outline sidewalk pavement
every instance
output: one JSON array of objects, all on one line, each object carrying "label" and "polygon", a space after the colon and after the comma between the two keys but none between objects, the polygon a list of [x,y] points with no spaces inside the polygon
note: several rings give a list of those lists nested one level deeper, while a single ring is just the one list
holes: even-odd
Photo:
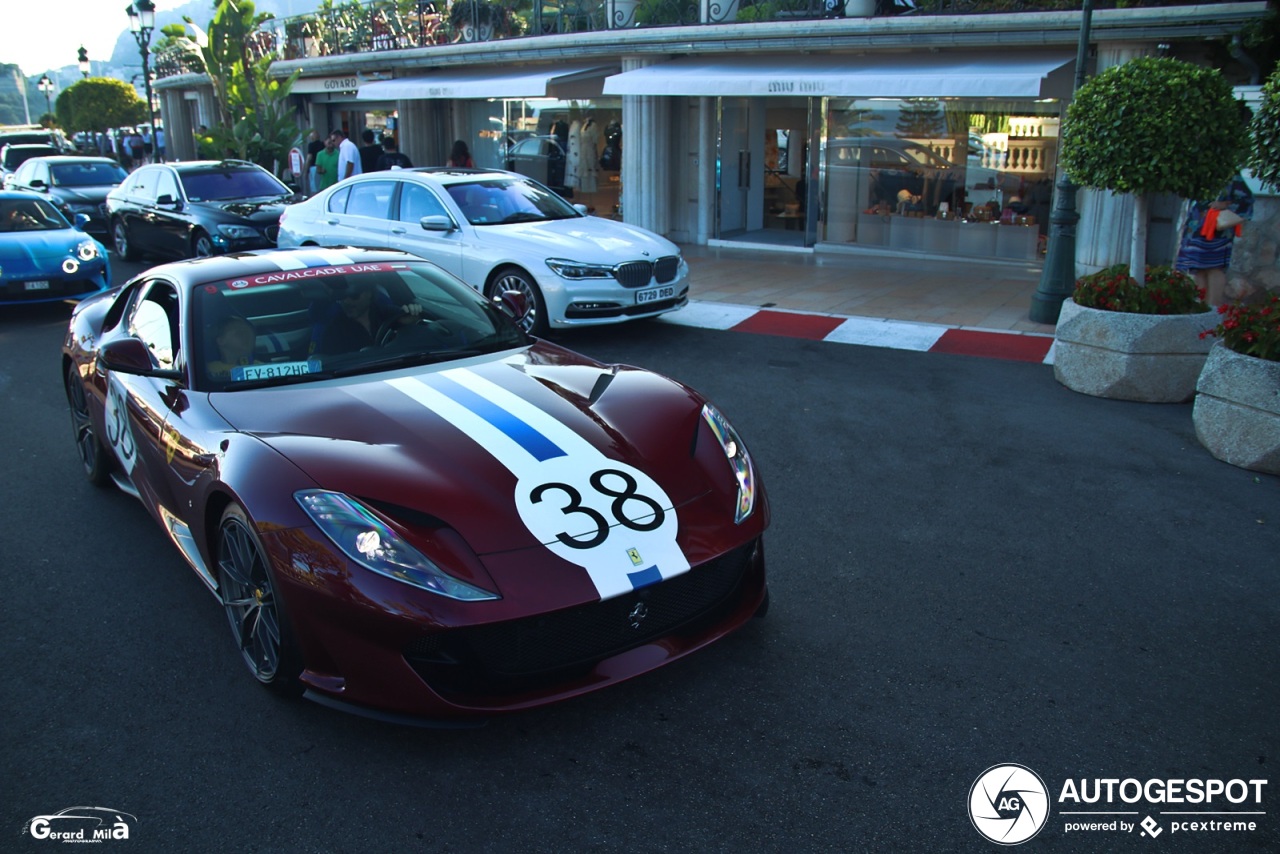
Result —
[{"label": "sidewalk pavement", "polygon": [[1051,363],[1054,326],[1030,321],[1029,309],[1040,278],[1040,264],[859,254],[808,253],[686,245],[680,247],[691,268],[690,305],[662,319],[675,324],[892,348]]}]

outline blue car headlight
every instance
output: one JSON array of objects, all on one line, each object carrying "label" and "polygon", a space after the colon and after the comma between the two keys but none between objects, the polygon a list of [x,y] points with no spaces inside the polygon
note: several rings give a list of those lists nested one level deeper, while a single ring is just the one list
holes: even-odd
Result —
[{"label": "blue car headlight", "polygon": [[295,493],[296,500],[321,530],[350,559],[373,572],[448,598],[465,601],[499,600],[498,595],[450,576],[354,499],[344,494],[322,490],[303,490]]},{"label": "blue car headlight", "polygon": [[756,490],[754,467],[750,456],[744,444],[734,429],[720,411],[709,403],[704,405],[701,415],[717,438],[725,454],[738,485],[738,493],[735,514],[735,523],[740,523],[750,516],[754,509]]},{"label": "blue car headlight", "polygon": [[87,240],[80,243],[75,251],[76,257],[85,262],[90,261],[99,256],[98,244],[92,240]]},{"label": "blue car headlight", "polygon": [[228,239],[253,239],[259,237],[259,232],[254,228],[242,225],[227,224],[217,225],[217,229],[220,235]]},{"label": "blue car headlight", "polygon": [[613,267],[608,265],[588,264],[565,259],[551,258],[545,262],[552,271],[563,278],[574,280],[588,279],[614,278]]}]

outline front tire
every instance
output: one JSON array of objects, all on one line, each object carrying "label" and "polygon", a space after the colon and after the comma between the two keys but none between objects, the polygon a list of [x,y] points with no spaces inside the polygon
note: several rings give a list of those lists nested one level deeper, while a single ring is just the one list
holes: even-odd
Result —
[{"label": "front tire", "polygon": [[265,551],[247,514],[238,504],[231,504],[224,512],[218,529],[217,564],[220,595],[236,642],[246,666],[260,683],[281,694],[298,695],[303,687],[297,678],[301,671],[299,657],[281,610],[274,579]]},{"label": "front tire", "polygon": [[131,262],[139,259],[140,254],[130,241],[126,224],[122,218],[117,218],[114,222],[112,228],[112,237],[115,250],[118,256],[124,261]]},{"label": "front tire", "polygon": [[77,367],[73,364],[68,367],[66,382],[66,390],[74,439],[87,480],[95,486],[104,487],[110,483],[110,458],[94,430],[88,406],[88,400]]},{"label": "front tire", "polygon": [[191,249],[193,258],[202,258],[211,257],[215,254],[213,244],[209,235],[205,232],[201,230],[197,230],[192,237],[192,244]]},{"label": "front tire", "polygon": [[547,333],[549,326],[546,314],[546,307],[540,289],[529,273],[517,267],[505,267],[496,274],[487,292],[489,298],[499,297],[504,291],[513,290],[521,292],[525,297],[528,307],[528,311],[520,324],[524,331],[536,337],[544,337]]}]

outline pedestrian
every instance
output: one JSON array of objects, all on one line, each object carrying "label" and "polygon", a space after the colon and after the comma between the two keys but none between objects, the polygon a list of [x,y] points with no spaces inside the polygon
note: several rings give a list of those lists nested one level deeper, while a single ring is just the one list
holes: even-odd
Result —
[{"label": "pedestrian", "polygon": [[326,148],[325,141],[320,136],[317,130],[311,129],[308,133],[308,142],[306,152],[306,161],[304,171],[306,178],[306,195],[313,195],[320,189],[317,185],[316,156]]},{"label": "pedestrian", "polygon": [[362,173],[377,171],[377,163],[383,152],[382,147],[375,142],[375,133],[370,129],[365,129],[361,135],[363,143],[359,148],[360,164]]},{"label": "pedestrian", "polygon": [[1180,248],[1175,266],[1177,270],[1189,273],[1204,293],[1205,301],[1213,308],[1226,302],[1226,270],[1230,263],[1234,240],[1241,232],[1241,224],[1252,217],[1253,195],[1239,174],[1213,202],[1195,201],[1190,203],[1183,228]]},{"label": "pedestrian", "polygon": [[143,144],[144,162],[152,162],[154,151],[153,139],[151,126],[145,126],[142,131],[141,135]]},{"label": "pedestrian", "polygon": [[409,158],[398,150],[398,145],[395,139],[389,136],[384,136],[382,143],[383,153],[379,157],[375,167],[376,171],[413,168]]},{"label": "pedestrian", "polygon": [[156,127],[154,134],[154,141],[156,161],[161,163],[165,162],[165,133],[163,127]]},{"label": "pedestrian", "polygon": [[337,183],[339,164],[338,139],[337,134],[330,134],[325,141],[324,146],[315,156],[315,164],[316,176],[314,184],[313,195]]},{"label": "pedestrian", "polygon": [[133,166],[141,166],[144,162],[144,143],[142,135],[137,128],[133,128],[129,133],[127,140],[127,144],[132,162]]},{"label": "pedestrian", "polygon": [[446,165],[455,168],[474,168],[475,164],[469,152],[467,144],[462,140],[456,140],[453,144],[451,154]]},{"label": "pedestrian", "polygon": [[338,181],[342,180],[362,173],[359,151],[355,143],[351,141],[344,130],[339,129],[332,132],[337,146],[339,158],[338,169]]}]

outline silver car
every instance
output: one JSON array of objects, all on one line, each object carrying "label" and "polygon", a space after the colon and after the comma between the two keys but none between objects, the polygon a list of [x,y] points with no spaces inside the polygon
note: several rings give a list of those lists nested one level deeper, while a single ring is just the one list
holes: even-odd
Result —
[{"label": "silver car", "polygon": [[520,175],[498,170],[427,168],[375,172],[349,178],[303,202],[286,208],[280,220],[279,247],[332,246],[387,247],[406,251],[436,263],[489,297],[510,290],[522,291],[530,308],[524,324],[532,334],[545,334],[548,329],[620,322],[662,314],[684,306],[688,301],[689,269],[675,243],[641,228],[588,215],[541,184]]}]

